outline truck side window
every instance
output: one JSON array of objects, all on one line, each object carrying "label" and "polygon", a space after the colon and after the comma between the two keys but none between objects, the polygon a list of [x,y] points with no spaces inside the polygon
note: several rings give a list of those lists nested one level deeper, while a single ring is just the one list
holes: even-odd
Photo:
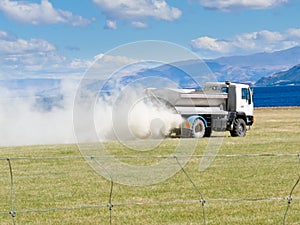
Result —
[{"label": "truck side window", "polygon": [[248,100],[248,89],[246,88],[242,88],[242,99]]},{"label": "truck side window", "polygon": [[251,104],[251,93],[250,89],[244,88],[242,88],[242,99],[244,99],[249,103],[247,104]]}]

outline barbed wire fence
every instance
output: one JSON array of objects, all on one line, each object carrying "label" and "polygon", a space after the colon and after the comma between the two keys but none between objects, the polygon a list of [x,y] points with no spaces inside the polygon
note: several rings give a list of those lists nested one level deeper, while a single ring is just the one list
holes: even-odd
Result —
[{"label": "barbed wire fence", "polygon": [[[150,206],[188,204],[192,203],[201,205],[202,212],[200,214],[203,221],[198,223],[206,225],[209,220],[206,213],[206,203],[211,202],[253,202],[274,201],[276,202],[281,201],[285,201],[287,205],[282,215],[282,219],[281,220],[283,225],[287,225],[290,209],[294,201],[300,201],[300,196],[296,197],[293,196],[295,190],[299,188],[300,178],[300,170],[297,178],[293,186],[289,188],[289,196],[271,197],[259,197],[255,198],[251,197],[231,198],[208,198],[206,199],[201,190],[201,186],[196,183],[178,159],[178,156],[167,156],[168,157],[174,158],[180,168],[180,172],[182,172],[186,178],[193,187],[195,192],[199,195],[199,199],[175,199],[171,201],[156,201],[148,202],[138,201],[114,203],[112,200],[115,193],[114,190],[114,181],[108,170],[101,165],[97,160],[97,156],[60,156],[56,157],[34,157],[12,158],[0,158],[0,161],[7,161],[7,168],[9,172],[10,186],[9,206],[11,207],[6,211],[0,211],[0,215],[7,215],[11,217],[11,223],[15,225],[18,224],[17,218],[23,214],[32,213],[57,212],[58,211],[70,211],[82,209],[91,209],[108,208],[109,220],[109,224],[113,224],[114,215],[113,214],[113,209],[117,207],[142,206]],[[15,204],[16,197],[15,194],[15,188],[14,175],[15,171],[13,166],[13,162],[20,161],[45,161],[85,159],[83,158],[94,160],[99,166],[103,168],[110,178],[109,197],[107,202],[93,205],[84,205],[68,207],[57,207],[41,209],[23,209],[15,210]],[[227,158],[256,157],[297,157],[300,165],[300,154],[228,154],[226,155],[203,155],[179,156],[182,157],[192,157],[196,158],[205,157],[222,157]],[[141,156],[117,156],[120,158],[141,158]],[[149,158],[158,158],[162,157],[165,158],[166,156],[146,156]]]}]

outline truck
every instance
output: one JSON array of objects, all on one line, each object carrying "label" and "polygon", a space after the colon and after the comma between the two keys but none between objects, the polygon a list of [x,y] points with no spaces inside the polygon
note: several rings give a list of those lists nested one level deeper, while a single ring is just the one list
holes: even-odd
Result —
[{"label": "truck", "polygon": [[227,82],[211,82],[205,83],[201,89],[182,89],[160,88],[147,88],[147,94],[155,104],[162,104],[170,109],[173,113],[180,114],[183,120],[181,126],[170,131],[170,136],[174,137],[191,137],[195,138],[210,137],[213,131],[223,132],[228,130],[233,137],[245,137],[248,127],[252,126],[254,122],[253,109],[253,92],[249,84]]}]

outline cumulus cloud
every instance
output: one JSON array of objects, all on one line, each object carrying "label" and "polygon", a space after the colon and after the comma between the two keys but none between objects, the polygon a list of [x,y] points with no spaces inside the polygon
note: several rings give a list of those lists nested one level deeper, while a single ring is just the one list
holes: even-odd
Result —
[{"label": "cumulus cloud", "polygon": [[300,28],[296,29],[298,28],[292,28],[287,31],[287,32],[291,39],[293,38],[298,39],[300,38]]},{"label": "cumulus cloud", "polygon": [[[148,18],[153,18],[158,20],[173,21],[177,19],[181,16],[182,12],[178,8],[172,7],[164,0],[138,0],[140,1],[132,0],[126,0],[128,1],[120,0],[113,0],[115,1],[107,0],[93,0],[94,3],[98,5],[106,16],[108,21],[125,21],[129,21],[134,27],[144,28],[148,25],[143,21]],[[112,28],[116,28],[116,23],[113,27]]]},{"label": "cumulus cloud", "polygon": [[204,7],[207,8],[216,10],[227,11],[243,10],[248,9],[263,9],[275,7],[285,4],[289,2],[289,0],[246,0],[240,1],[242,0],[198,0],[199,4]]},{"label": "cumulus cloud", "polygon": [[1,54],[0,61],[1,69],[0,73],[0,77],[4,78],[13,77],[18,77],[29,76],[37,74],[44,74],[45,77],[48,74],[57,74],[74,73],[81,74],[85,70],[92,64],[92,61],[80,59],[72,59],[70,60],[63,56],[59,55],[57,51],[55,46],[47,41],[42,39],[23,39],[16,36],[6,31],[0,30],[0,50]]},{"label": "cumulus cloud", "polygon": [[0,51],[2,54],[0,61],[1,64],[7,68],[16,69],[21,68],[27,71],[30,67],[30,70],[35,70],[43,65],[45,61],[45,57],[55,63],[63,59],[54,54],[55,50],[56,50],[55,46],[48,42],[44,40],[40,39],[30,39],[26,40],[12,35],[5,31],[0,31]]},{"label": "cumulus cloud", "polygon": [[219,40],[214,38],[206,37],[208,36],[202,36],[204,37],[200,37],[191,41],[191,44],[194,49],[204,49],[215,52],[225,53],[230,51],[230,46],[228,42],[226,41]]},{"label": "cumulus cloud", "polygon": [[55,9],[51,3],[47,0],[41,0],[40,4],[21,1],[0,0],[0,10],[3,11],[6,16],[12,19],[21,23],[26,23],[35,25],[44,24],[67,23],[71,24],[74,26],[84,26],[89,24],[93,20],[86,19],[81,16],[73,15],[72,12],[66,11],[59,9]]},{"label": "cumulus cloud", "polygon": [[38,77],[49,78],[54,76],[57,78],[67,78],[71,77],[79,78],[84,74],[86,70],[92,66],[96,69],[95,74],[97,77],[99,74],[99,70],[105,73],[108,68],[109,74],[116,69],[121,67],[139,62],[140,60],[117,55],[99,54],[94,57],[89,59],[75,58],[71,59],[59,54],[55,46],[46,40],[40,39],[26,39],[20,38],[6,31],[0,30],[0,50],[1,54],[0,61],[0,79],[29,78]]},{"label": "cumulus cloud", "polygon": [[117,25],[116,21],[108,20],[106,22],[105,28],[113,30],[117,29]]},{"label": "cumulus cloud", "polygon": [[120,63],[120,65],[132,64],[133,63],[138,62],[138,60],[136,59],[129,58],[125,56],[112,55],[100,53],[101,54],[97,54],[99,55],[94,56],[94,60],[100,60],[105,63]]},{"label": "cumulus cloud", "polygon": [[191,46],[195,51],[199,51],[207,55],[216,56],[226,55],[241,54],[245,54],[265,51],[268,52],[286,49],[299,45],[300,45],[300,29],[293,28],[286,31],[282,33],[273,31],[265,30],[249,33],[245,33],[226,39],[221,39],[204,36],[195,39],[191,41]]},{"label": "cumulus cloud", "polygon": [[133,21],[131,24],[135,27],[140,28],[146,28],[149,26],[145,23],[137,21]]},{"label": "cumulus cloud", "polygon": [[[55,47],[47,41],[39,39],[31,39],[27,40],[21,39],[15,38],[17,39],[9,39],[8,37],[8,33],[7,35],[2,37],[0,33],[0,45],[1,53],[4,54],[23,54],[33,52],[50,52],[56,49],[55,48]],[[7,32],[3,32],[1,33],[5,33]]]}]

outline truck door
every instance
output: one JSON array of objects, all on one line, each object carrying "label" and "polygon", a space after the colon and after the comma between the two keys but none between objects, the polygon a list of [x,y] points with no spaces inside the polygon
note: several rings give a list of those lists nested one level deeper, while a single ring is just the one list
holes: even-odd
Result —
[{"label": "truck door", "polygon": [[245,87],[241,87],[239,93],[240,91],[240,96],[237,96],[237,111],[240,112],[244,112],[247,116],[249,115],[253,115],[253,108],[252,93],[250,88],[246,86]]}]

